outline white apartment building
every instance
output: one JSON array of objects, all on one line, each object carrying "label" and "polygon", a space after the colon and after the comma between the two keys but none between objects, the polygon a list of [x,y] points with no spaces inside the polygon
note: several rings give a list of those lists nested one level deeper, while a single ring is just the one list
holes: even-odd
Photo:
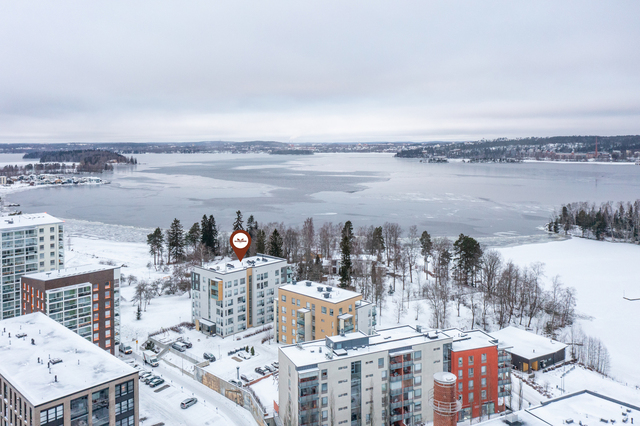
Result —
[{"label": "white apartment building", "polygon": [[192,274],[192,319],[198,329],[205,333],[226,336],[254,327],[272,323],[274,319],[274,300],[276,296],[276,288],[291,281],[291,269],[285,259],[259,254],[245,259],[211,264],[201,267],[194,267]]},{"label": "white apartment building", "polygon": [[0,231],[2,235],[2,272],[0,320],[20,315],[21,306],[20,277],[26,273],[42,272],[60,269],[64,267],[63,221],[45,213],[28,214],[0,217]]},{"label": "white apartment building", "polygon": [[453,338],[439,331],[423,332],[420,327],[400,326],[382,330],[371,336],[358,332],[335,336],[329,336],[322,340],[284,346],[279,349],[279,416],[285,426],[322,426],[337,425],[364,426],[372,424],[398,426],[418,425],[433,419],[433,412],[429,407],[429,399],[433,397],[433,375],[438,372],[449,371]]}]

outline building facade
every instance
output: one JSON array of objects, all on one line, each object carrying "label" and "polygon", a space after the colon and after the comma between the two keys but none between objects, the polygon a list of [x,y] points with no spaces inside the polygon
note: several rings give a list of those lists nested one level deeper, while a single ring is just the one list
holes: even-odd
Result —
[{"label": "building facade", "polygon": [[329,336],[324,339],[279,347],[279,416],[285,426],[320,426],[337,425],[364,426],[369,424],[399,426],[417,425],[433,419],[433,413],[429,406],[429,398],[433,393],[433,377],[436,372],[448,371],[450,362],[452,337],[435,331],[423,332],[419,327],[402,326],[379,331],[371,336],[358,332],[336,336]]},{"label": "building facade", "polygon": [[443,331],[454,339],[451,352],[451,371],[457,378],[457,393],[458,399],[461,403],[461,408],[458,414],[458,421],[462,421],[505,411],[505,396],[510,393],[510,377],[508,360],[504,354],[504,348],[499,348],[497,339],[481,330],[475,330],[463,332],[457,329],[451,329]]},{"label": "building facade", "polygon": [[274,323],[276,341],[282,343],[297,343],[315,340],[344,333],[350,333],[354,331],[362,331],[366,334],[371,334],[372,330],[371,319],[375,319],[375,307],[370,303],[362,300],[361,294],[353,291],[326,286],[310,281],[300,281],[278,287],[275,310],[277,312]]},{"label": "building facade", "polygon": [[21,311],[23,315],[35,312],[41,312],[98,346],[114,354],[120,341],[120,268],[106,265],[87,265],[50,272],[43,272],[24,275],[21,280],[22,292],[22,304]]},{"label": "building facade", "polygon": [[139,417],[138,378],[137,370],[107,353],[41,313],[34,313],[0,321],[0,327],[5,331],[0,337],[0,425],[25,426],[94,425],[137,426]]},{"label": "building facade", "polygon": [[226,336],[257,326],[272,324],[274,320],[276,291],[277,288],[291,281],[291,269],[285,259],[260,254],[246,259],[207,265],[203,267],[194,267],[192,274],[192,319],[198,329],[205,333]]},{"label": "building facade", "polygon": [[510,355],[512,365],[517,369],[524,372],[536,371],[550,366],[565,361],[565,352],[567,345],[549,338],[512,326],[508,327],[490,334],[497,339]]},{"label": "building facade", "polygon": [[21,315],[20,277],[26,273],[56,270],[64,267],[64,242],[63,221],[45,213],[39,214],[28,214],[2,217],[0,221],[0,231],[2,235],[2,281],[0,293],[1,302],[0,311],[0,319],[10,318]]}]

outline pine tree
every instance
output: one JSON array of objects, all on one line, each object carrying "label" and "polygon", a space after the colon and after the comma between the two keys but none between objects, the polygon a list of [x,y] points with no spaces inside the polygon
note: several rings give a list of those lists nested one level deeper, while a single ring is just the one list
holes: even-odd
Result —
[{"label": "pine tree", "polygon": [[179,261],[183,259],[185,254],[185,250],[184,235],[183,228],[181,223],[176,217],[170,227],[167,233],[167,247],[169,258],[173,258],[174,263]]},{"label": "pine tree", "polygon": [[342,237],[340,245],[341,251],[340,281],[339,287],[343,288],[347,288],[351,286],[351,271],[352,267],[351,256],[351,248],[353,237],[353,229],[351,221],[346,221],[342,233]]},{"label": "pine tree", "polygon": [[375,228],[373,232],[373,240],[372,244],[373,254],[376,254],[379,258],[385,249],[385,243],[383,233],[383,229],[381,226]]},{"label": "pine tree", "polygon": [[278,231],[275,228],[269,240],[269,255],[276,257],[283,257],[283,240]]},{"label": "pine tree", "polygon": [[138,306],[136,314],[136,320],[141,320],[141,310],[140,306]]},{"label": "pine tree", "polygon": [[201,240],[201,231],[200,224],[197,222],[192,225],[185,237],[185,244],[193,247],[194,252],[198,244]]},{"label": "pine tree", "polygon": [[150,252],[154,257],[154,265],[157,265],[157,260],[160,259],[163,251],[164,241],[164,236],[162,231],[159,227],[154,230],[154,232],[147,235],[147,243],[149,247]]},{"label": "pine tree", "polygon": [[260,229],[257,231],[256,240],[256,253],[259,253],[264,254],[266,251],[266,235],[264,230]]},{"label": "pine tree", "polygon": [[236,213],[236,219],[233,224],[233,231],[242,230],[244,230],[243,225],[243,218],[242,214],[240,210],[239,209]]},{"label": "pine tree", "polygon": [[217,255],[219,252],[218,236],[218,232],[216,224],[215,219],[211,214],[209,217],[209,226],[211,230],[212,244],[211,248],[214,255]]},{"label": "pine tree", "polygon": [[431,254],[433,248],[433,244],[430,235],[427,231],[423,231],[420,238],[421,250],[421,254],[423,255],[425,263],[425,271],[428,271],[428,259]]},{"label": "pine tree", "polygon": [[210,223],[206,215],[203,215],[201,222],[201,243],[205,246],[210,249],[213,247],[212,238],[212,231],[210,227]]}]

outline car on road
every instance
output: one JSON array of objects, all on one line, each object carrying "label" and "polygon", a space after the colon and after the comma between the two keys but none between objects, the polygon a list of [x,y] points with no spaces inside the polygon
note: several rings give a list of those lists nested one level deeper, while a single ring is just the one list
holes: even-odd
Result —
[{"label": "car on road", "polygon": [[264,376],[266,374],[264,370],[260,367],[256,367],[254,371]]},{"label": "car on road", "polygon": [[120,343],[119,348],[119,352],[121,352],[125,354],[131,354],[132,352],[132,348],[131,346],[124,343]]},{"label": "car on road", "polygon": [[149,383],[149,386],[152,388],[156,387],[165,382],[165,380],[161,378],[156,378],[158,379],[155,379]]},{"label": "car on road", "polygon": [[186,347],[183,343],[179,342],[174,342],[170,347],[180,352],[185,352],[186,348]]},{"label": "car on road", "polygon": [[204,359],[209,361],[212,362],[216,361],[216,357],[213,354],[206,352],[203,355]]},{"label": "car on road", "polygon": [[181,409],[185,409],[188,408],[197,403],[197,398],[193,397],[191,398],[189,398],[181,402],[180,405]]}]

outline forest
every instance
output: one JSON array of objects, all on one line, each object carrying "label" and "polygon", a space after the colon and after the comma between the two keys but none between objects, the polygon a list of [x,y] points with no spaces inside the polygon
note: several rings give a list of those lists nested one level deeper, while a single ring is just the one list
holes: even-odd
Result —
[{"label": "forest", "polygon": [[640,224],[640,199],[633,202],[620,202],[616,203],[608,202],[597,205],[586,202],[576,202],[563,205],[558,213],[554,214],[547,226],[549,232],[569,234],[574,234],[578,233],[580,237],[601,240],[606,240],[633,243],[639,242]]},{"label": "forest", "polygon": [[101,172],[107,170],[113,170],[113,163],[137,164],[137,160],[133,157],[128,158],[120,154],[110,151],[89,149],[91,150],[44,151],[36,151],[25,154],[22,158],[29,159],[39,159],[40,163],[76,163],[75,171],[79,172]]}]

